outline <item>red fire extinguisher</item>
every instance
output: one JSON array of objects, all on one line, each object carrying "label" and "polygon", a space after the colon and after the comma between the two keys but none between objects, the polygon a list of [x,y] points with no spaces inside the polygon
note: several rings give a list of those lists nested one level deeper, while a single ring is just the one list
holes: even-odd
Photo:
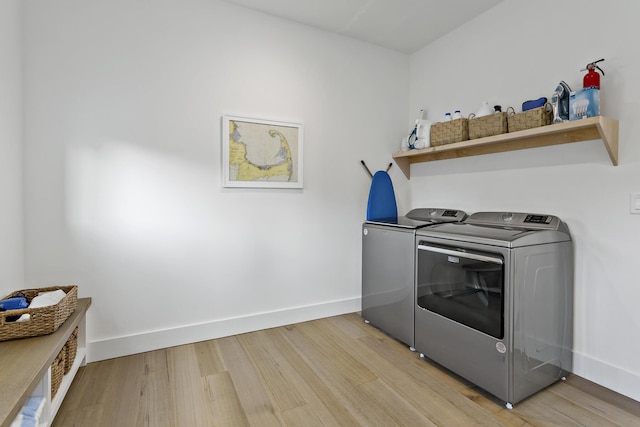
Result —
[{"label": "red fire extinguisher", "polygon": [[604,61],[604,59],[601,59],[588,64],[587,63],[586,69],[580,71],[588,71],[586,75],[584,76],[583,81],[583,88],[594,87],[598,89],[600,88],[600,74],[595,69],[599,70],[604,77],[604,72],[599,66],[595,65],[600,62]]}]

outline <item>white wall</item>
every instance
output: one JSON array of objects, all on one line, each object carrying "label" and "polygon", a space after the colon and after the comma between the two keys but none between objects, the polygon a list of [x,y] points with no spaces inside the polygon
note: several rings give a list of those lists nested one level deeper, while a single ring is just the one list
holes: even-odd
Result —
[{"label": "white wall", "polygon": [[[373,170],[385,168],[406,127],[409,56],[213,0],[105,1],[58,0],[50,3],[32,0],[25,2],[25,97],[26,103],[25,162],[26,279],[32,285],[78,283],[80,295],[94,298],[88,316],[89,359],[94,360],[360,309],[361,248],[360,225],[365,215],[370,180],[359,163],[363,158]],[[304,190],[221,189],[220,117],[223,113],[304,122]],[[394,180],[401,172],[393,168]]]},{"label": "white wall", "polygon": [[412,165],[410,185],[413,206],[436,205],[457,207],[466,211],[507,210],[556,214],[569,224],[575,243],[575,373],[640,401],[640,342],[637,338],[640,325],[640,289],[636,265],[640,257],[640,215],[629,215],[630,192],[640,192],[640,84],[638,78],[640,58],[632,41],[640,38],[637,18],[640,14],[640,3],[634,0],[617,0],[612,2],[543,0],[535,2],[503,2],[478,18],[411,56],[410,112],[426,106],[432,119],[437,119],[447,111],[460,107],[465,115],[476,110],[484,99],[493,104],[519,107],[524,100],[549,97],[560,80],[565,80],[572,89],[582,88],[582,69],[588,62],[602,58],[606,76],[602,78],[602,114],[620,120],[619,166],[613,167],[602,143],[598,141]]},{"label": "white wall", "polygon": [[0,298],[17,289],[23,288],[24,272],[23,257],[22,184],[22,78],[21,49],[22,45],[21,28],[21,0],[3,0],[0,4],[0,197],[2,209],[0,209],[0,267]]}]

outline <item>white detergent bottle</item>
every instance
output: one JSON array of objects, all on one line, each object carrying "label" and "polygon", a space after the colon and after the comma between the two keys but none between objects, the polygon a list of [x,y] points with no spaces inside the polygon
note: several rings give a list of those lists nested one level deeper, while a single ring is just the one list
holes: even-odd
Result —
[{"label": "white detergent bottle", "polygon": [[426,148],[430,147],[430,134],[431,122],[427,119],[427,115],[426,110],[422,109],[420,112],[419,118],[416,121],[416,125],[417,133],[416,135],[418,148]]},{"label": "white detergent bottle", "polygon": [[494,109],[492,109],[487,101],[483,101],[479,109],[476,113],[476,117],[480,117],[489,115],[494,113]]}]

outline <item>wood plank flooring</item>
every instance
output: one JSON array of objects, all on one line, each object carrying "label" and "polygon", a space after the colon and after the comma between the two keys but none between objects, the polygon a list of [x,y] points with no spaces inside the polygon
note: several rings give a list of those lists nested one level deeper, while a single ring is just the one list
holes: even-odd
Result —
[{"label": "wood plank flooring", "polygon": [[80,370],[54,422],[54,427],[147,426],[159,427],[260,426],[624,426],[640,426],[640,403],[575,376],[555,384],[507,410],[502,403],[466,381],[410,351],[407,347],[362,321],[358,312],[334,317],[88,364]]}]

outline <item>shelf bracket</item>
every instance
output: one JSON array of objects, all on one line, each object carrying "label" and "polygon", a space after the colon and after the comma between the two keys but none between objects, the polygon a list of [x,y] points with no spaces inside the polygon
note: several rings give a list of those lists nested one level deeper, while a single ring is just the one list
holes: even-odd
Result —
[{"label": "shelf bracket", "polygon": [[618,148],[619,128],[619,124],[618,120],[614,120],[606,117],[601,117],[597,124],[597,128],[613,165],[618,166]]},{"label": "shelf bracket", "polygon": [[403,158],[394,158],[394,160],[407,179],[410,179],[410,163],[409,158],[405,157]]}]

